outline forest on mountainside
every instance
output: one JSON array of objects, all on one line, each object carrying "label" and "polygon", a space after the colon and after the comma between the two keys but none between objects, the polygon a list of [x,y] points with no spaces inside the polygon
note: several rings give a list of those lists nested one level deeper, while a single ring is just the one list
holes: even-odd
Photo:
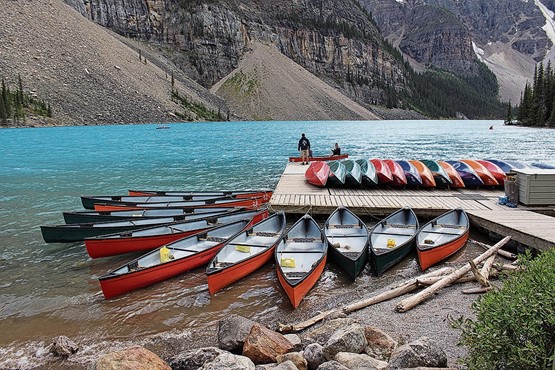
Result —
[{"label": "forest on mountainside", "polygon": [[[518,124],[526,126],[545,127],[555,127],[555,71],[549,61],[546,67],[540,62],[535,68],[533,81],[531,85],[527,83],[521,97],[517,115]],[[511,121],[510,112],[507,121]]]}]

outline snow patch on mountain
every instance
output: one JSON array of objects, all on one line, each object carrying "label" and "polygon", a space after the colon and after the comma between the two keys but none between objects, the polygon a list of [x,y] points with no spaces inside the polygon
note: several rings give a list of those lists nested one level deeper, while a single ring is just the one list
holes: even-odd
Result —
[{"label": "snow patch on mountain", "polygon": [[472,42],[472,46],[473,50],[477,57],[481,62],[484,62],[484,54],[485,54],[484,50],[477,46],[475,42],[473,40]]}]

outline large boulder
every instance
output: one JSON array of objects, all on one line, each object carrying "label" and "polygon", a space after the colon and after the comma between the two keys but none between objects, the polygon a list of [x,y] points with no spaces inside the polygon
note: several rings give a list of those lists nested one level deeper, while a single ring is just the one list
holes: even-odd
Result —
[{"label": "large boulder", "polygon": [[218,324],[218,344],[219,348],[231,352],[240,353],[243,348],[244,342],[252,327],[256,322],[235,314],[233,314],[220,320]]},{"label": "large boulder", "polygon": [[366,354],[358,354],[346,352],[340,352],[335,356],[335,360],[346,367],[350,369],[380,370],[385,370],[388,366],[388,362],[378,360],[373,358]]},{"label": "large boulder", "polygon": [[255,324],[246,338],[243,347],[243,355],[249,357],[254,363],[259,364],[277,362],[277,356],[293,351],[293,345],[281,334],[270,330],[258,324]]},{"label": "large boulder", "polygon": [[393,338],[383,331],[377,328],[371,326],[367,326],[363,329],[365,330],[365,335],[368,345],[365,350],[368,355],[377,359],[385,361],[388,361],[392,353],[397,346],[397,342]]},{"label": "large boulder", "polygon": [[327,361],[327,360],[322,351],[323,347],[318,343],[312,343],[305,347],[303,353],[303,357],[307,360],[308,370],[315,370],[322,364]]},{"label": "large boulder", "polygon": [[278,364],[284,363],[289,361],[293,363],[295,367],[299,370],[307,370],[308,366],[307,361],[300,352],[290,352],[285,354],[277,356],[277,360]]},{"label": "large boulder", "polygon": [[318,343],[324,346],[328,340],[332,335],[334,333],[341,329],[353,324],[358,323],[355,319],[349,318],[339,318],[335,319],[326,321],[321,325],[313,329],[308,331],[301,336],[303,343],[307,344],[314,343]]},{"label": "large boulder", "polygon": [[67,337],[65,336],[56,337],[50,347],[49,351],[55,356],[66,358],[72,354],[76,353],[79,349],[78,345]]},{"label": "large boulder", "polygon": [[318,370],[351,370],[338,362],[333,360],[334,361],[328,361],[321,364],[317,369]]},{"label": "large boulder", "polygon": [[255,366],[253,362],[248,358],[244,356],[238,355],[233,354],[228,352],[224,352],[215,358],[213,361],[205,363],[202,367],[198,368],[198,370],[255,370]]},{"label": "large boulder", "polygon": [[171,370],[171,367],[152,352],[141,346],[134,346],[123,350],[109,353],[101,357],[97,362],[95,366],[95,370]]},{"label": "large boulder", "polygon": [[323,347],[323,355],[329,360],[333,360],[338,352],[344,352],[359,353],[363,352],[367,345],[364,329],[359,323],[353,324],[336,332],[331,336]]},{"label": "large boulder", "polygon": [[204,365],[206,363],[215,360],[213,359],[226,352],[216,347],[207,347],[184,352],[179,354],[170,360],[169,363],[173,370],[195,370]]},{"label": "large boulder", "polygon": [[392,369],[412,368],[421,367],[434,367],[445,368],[447,365],[447,357],[444,351],[436,342],[429,338],[425,337],[420,338],[407,344],[401,346],[394,350],[389,361],[389,368]]}]

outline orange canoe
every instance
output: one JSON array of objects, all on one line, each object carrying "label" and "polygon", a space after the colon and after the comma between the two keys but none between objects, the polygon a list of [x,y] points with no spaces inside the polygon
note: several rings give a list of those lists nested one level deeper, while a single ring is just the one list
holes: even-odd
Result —
[{"label": "orange canoe", "polygon": [[431,188],[436,186],[436,183],[433,175],[429,168],[422,162],[418,160],[408,160],[409,164],[410,163],[416,168],[420,175],[422,180],[422,187],[427,187]]},{"label": "orange canoe", "polygon": [[422,271],[424,271],[430,267],[450,256],[463,247],[468,239],[470,222],[467,215],[464,210],[458,208],[447,212],[424,225],[417,234],[416,239],[418,260]]},{"label": "orange canoe", "polygon": [[504,186],[506,175],[505,171],[503,170],[497,165],[489,161],[485,160],[477,160],[475,161],[483,165],[495,178],[498,181],[499,185]]},{"label": "orange canoe", "polygon": [[208,281],[209,293],[213,294],[255,271],[272,259],[275,247],[282,238],[286,228],[286,218],[284,212],[278,212],[232,238],[222,247],[208,265],[206,272]]},{"label": "orange canoe", "polygon": [[450,164],[444,161],[438,160],[437,162],[446,172],[449,176],[452,183],[449,187],[456,188],[464,188],[465,186],[464,182],[456,169]]},{"label": "orange canoe", "polygon": [[310,215],[306,214],[294,224],[283,239],[280,241],[275,250],[275,255],[278,279],[285,292],[294,308],[298,307],[302,300],[319,279],[324,269],[327,256],[328,243],[316,221]]},{"label": "orange canoe", "polygon": [[492,186],[498,186],[499,183],[490,171],[483,165],[475,160],[467,159],[461,159],[460,161],[465,163],[471,167],[478,175],[481,179],[485,185]]}]

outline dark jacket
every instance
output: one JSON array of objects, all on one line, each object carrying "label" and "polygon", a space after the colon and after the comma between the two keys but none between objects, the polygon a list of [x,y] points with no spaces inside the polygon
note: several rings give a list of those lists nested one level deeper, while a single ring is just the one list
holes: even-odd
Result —
[{"label": "dark jacket", "polygon": [[339,155],[341,154],[341,150],[340,147],[336,147],[338,148],[332,148],[332,155]]},{"label": "dark jacket", "polygon": [[298,144],[298,150],[306,150],[310,149],[310,141],[305,137],[301,137]]}]

